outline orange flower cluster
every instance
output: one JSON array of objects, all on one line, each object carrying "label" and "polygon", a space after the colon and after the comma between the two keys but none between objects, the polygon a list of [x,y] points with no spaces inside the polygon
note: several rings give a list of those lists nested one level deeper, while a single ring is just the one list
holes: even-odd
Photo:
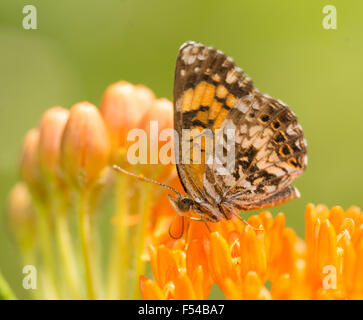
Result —
[{"label": "orange flower cluster", "polygon": [[[203,222],[190,221],[186,238],[165,245],[160,243],[157,247],[150,246],[151,263],[155,280],[151,280],[144,276],[140,277],[140,287],[144,299],[207,299],[213,282],[218,285],[228,299],[361,299],[363,295],[363,213],[356,206],[345,211],[340,207],[334,207],[329,210],[326,206],[308,204],[305,213],[306,231],[305,243],[293,230],[285,226],[285,216],[281,213],[274,218],[266,211],[248,218],[249,225],[245,226],[239,219],[208,224],[209,230]],[[271,290],[267,289],[266,282],[271,282]],[[257,231],[258,227],[265,231]]]},{"label": "orange flower cluster", "polygon": [[[164,129],[172,128],[172,103],[166,99],[156,99],[152,91],[142,85],[134,85],[121,81],[107,87],[100,108],[86,102],[77,103],[68,110],[61,107],[53,107],[44,113],[39,127],[29,131],[24,140],[20,169],[23,181],[15,186],[9,198],[9,222],[23,252],[25,264],[38,264],[42,268],[41,298],[103,298],[102,293],[109,299],[139,298],[139,282],[143,299],[207,299],[213,284],[217,284],[228,299],[363,299],[363,213],[355,206],[344,212],[343,208],[308,205],[305,214],[305,241],[299,238],[293,230],[285,226],[285,216],[281,213],[274,218],[266,211],[250,217],[246,226],[238,219],[205,224],[186,218],[184,239],[174,240],[169,234],[180,235],[184,229],[181,218],[171,208],[164,189],[156,185],[141,182],[124,174],[112,175],[111,166],[115,163],[128,170],[168,184],[182,192],[174,165],[159,163],[151,151],[157,151],[158,157],[164,150],[166,159],[173,139],[162,139]],[[107,275],[107,288],[103,287],[100,274],[96,238],[98,225],[94,215],[101,192],[104,186],[115,188],[113,227]],[[135,164],[131,166],[126,156],[132,141],[127,141],[127,134],[134,128],[144,129],[147,144],[148,165]],[[81,264],[77,258],[72,233],[74,220],[70,218],[71,207],[75,207],[79,215],[78,228],[83,258]],[[143,276],[146,260],[150,260],[155,281]],[[158,144],[152,138],[151,121],[157,121]],[[60,268],[66,281],[62,283],[58,282]]]},{"label": "orange flower cluster", "polygon": [[[166,180],[172,176],[174,166],[161,164],[157,162],[151,165],[141,165],[136,161],[136,165],[130,166],[128,155],[129,147],[136,144],[138,137],[128,140],[128,135],[133,128],[143,132],[144,141],[139,142],[139,149],[134,148],[133,157],[137,159],[141,152],[147,152],[149,162],[152,153],[147,151],[155,141],[148,137],[152,120],[157,122],[156,143],[163,129],[172,129],[173,115],[173,107],[171,102],[164,98],[157,99],[150,89],[142,85],[134,85],[122,80],[111,85],[105,90],[100,107],[85,101],[74,104],[69,110],[59,106],[53,107],[45,111],[37,128],[32,129],[26,134],[23,145],[20,166],[21,177],[24,182],[19,183],[12,191],[9,198],[9,221],[15,236],[22,248],[24,259],[44,268],[44,284],[41,295],[46,298],[71,297],[77,298],[84,297],[86,292],[88,298],[93,299],[102,297],[100,293],[106,291],[109,298],[128,298],[127,294],[131,291],[132,297],[138,297],[138,276],[143,273],[144,262],[141,258],[146,236],[153,205],[163,194],[156,185],[140,184],[138,180],[116,172],[111,168],[115,163],[131,171],[159,180]],[[102,199],[103,190],[109,190],[115,188],[114,215],[112,221],[118,222],[110,226],[113,237],[110,253],[108,288],[103,288],[100,279],[95,240],[98,226],[94,213]],[[73,237],[70,231],[76,221],[68,214],[76,210],[79,215],[78,227],[83,259],[79,266],[76,258]],[[165,144],[172,145],[172,138],[166,138],[153,146],[157,154]],[[67,281],[67,288],[62,288],[63,284],[57,283],[58,275],[59,268]],[[136,269],[133,275],[134,279],[128,279],[130,264]],[[134,243],[137,249],[133,251],[127,251],[128,242]],[[80,279],[80,269],[84,269],[84,279]],[[60,268],[56,266],[57,258],[62,264]],[[124,286],[127,282],[132,283],[131,288]],[[41,251],[38,255],[38,243]],[[142,148],[147,143],[146,151]]]}]

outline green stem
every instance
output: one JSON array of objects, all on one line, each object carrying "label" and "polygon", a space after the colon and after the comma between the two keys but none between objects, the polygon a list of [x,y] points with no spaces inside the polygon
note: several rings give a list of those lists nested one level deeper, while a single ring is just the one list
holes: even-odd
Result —
[{"label": "green stem", "polygon": [[15,295],[12,291],[5,279],[3,277],[0,271],[0,300],[15,300],[17,299]]},{"label": "green stem", "polygon": [[132,263],[134,273],[132,279],[132,289],[131,294],[133,295],[133,299],[139,299],[140,295],[139,290],[139,278],[144,272],[145,267],[145,263],[141,257],[144,249],[147,230],[147,224],[149,221],[151,211],[152,189],[153,186],[150,184],[144,184],[143,188],[140,195],[139,201],[140,205],[139,210],[142,215],[136,232],[136,251],[133,257],[133,265]]},{"label": "green stem", "polygon": [[53,253],[52,248],[52,239],[50,231],[49,214],[43,205],[37,202],[36,206],[39,214],[38,224],[38,228],[39,241],[41,246],[41,250],[46,282],[47,283],[43,285],[47,288],[48,295],[44,298],[51,299],[57,299],[59,295],[58,294],[56,284],[56,269],[54,261]]},{"label": "green stem", "polygon": [[125,223],[125,218],[128,213],[128,198],[127,196],[128,176],[119,174],[116,178],[116,192],[115,197],[116,207],[115,205],[117,222],[113,235],[110,252],[108,288],[108,297],[111,299],[125,299],[127,283],[128,263],[128,259],[129,257],[127,244],[128,232],[128,228]]},{"label": "green stem", "polygon": [[92,300],[96,299],[95,276],[95,267],[92,254],[93,247],[92,242],[92,236],[91,219],[89,211],[89,200],[90,190],[84,189],[80,191],[79,208],[79,219],[80,237],[85,271],[87,292],[88,298]]},{"label": "green stem", "polygon": [[55,210],[56,227],[57,243],[61,261],[64,268],[65,276],[68,288],[72,297],[72,298],[79,299],[81,298],[81,292],[79,284],[78,270],[74,254],[74,249],[71,242],[71,237],[68,225],[68,218],[65,204],[65,200],[62,194],[56,193],[53,199]]}]

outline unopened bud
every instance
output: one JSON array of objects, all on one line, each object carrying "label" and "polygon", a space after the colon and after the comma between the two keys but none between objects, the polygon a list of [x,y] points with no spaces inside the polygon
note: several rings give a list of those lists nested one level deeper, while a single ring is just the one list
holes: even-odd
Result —
[{"label": "unopened bud", "polygon": [[107,166],[110,154],[110,145],[109,136],[106,127],[98,109],[93,105],[87,102],[81,102],[74,105],[70,110],[69,118],[63,133],[61,144],[61,166],[63,171],[70,181],[72,181],[76,186],[81,187],[88,186],[94,183],[100,178],[102,170]]},{"label": "unopened bud", "polygon": [[139,123],[145,113],[151,106],[154,99],[154,95],[152,91],[143,85],[136,85],[136,86],[124,81],[120,81],[108,87],[105,92],[101,105],[100,110],[110,134],[112,149],[112,154],[117,158],[119,149],[125,147],[127,143],[127,135],[130,130],[139,127]]},{"label": "unopened bud", "polygon": [[64,129],[69,116],[69,112],[68,110],[58,106],[52,108],[47,110],[43,115],[41,121],[40,127],[39,148],[39,154],[40,164],[43,171],[48,175],[55,177],[59,177],[59,173],[60,149],[61,140]]},{"label": "unopened bud", "polygon": [[29,131],[26,135],[23,143],[21,159],[20,164],[20,173],[22,177],[29,187],[33,189],[37,189],[40,183],[39,157],[38,149],[39,143],[39,129],[35,128]]},{"label": "unopened bud", "polygon": [[[169,173],[172,167],[171,164],[175,163],[174,150],[174,140],[173,117],[173,104],[167,98],[162,98],[155,100],[152,106],[145,114],[139,126],[147,133],[148,138],[149,164],[151,164],[147,170],[157,174],[152,176],[155,178],[165,173]],[[164,166],[161,168],[152,166],[160,164]]]},{"label": "unopened bud", "polygon": [[8,203],[7,208],[9,225],[11,230],[21,246],[25,249],[32,247],[35,237],[35,214],[30,193],[25,183],[19,181],[11,190],[8,199]]}]

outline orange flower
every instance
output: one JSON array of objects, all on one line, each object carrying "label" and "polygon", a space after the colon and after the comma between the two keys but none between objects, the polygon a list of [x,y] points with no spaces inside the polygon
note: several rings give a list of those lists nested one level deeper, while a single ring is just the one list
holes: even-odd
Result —
[{"label": "orange flower", "polygon": [[77,186],[81,187],[92,184],[100,178],[101,172],[108,164],[110,153],[110,144],[107,130],[103,120],[97,108],[93,105],[87,102],[81,102],[74,105],[70,110],[69,117],[63,133],[61,144],[61,165],[64,172],[70,180]]},{"label": "orange flower", "polygon": [[7,206],[8,219],[9,225],[20,246],[23,250],[27,250],[32,248],[34,244],[35,238],[36,217],[30,193],[27,186],[24,182],[18,182],[11,190],[9,194]]},{"label": "orange flower", "polygon": [[[128,170],[165,183],[182,192],[182,187],[172,163],[167,162],[173,159],[173,103],[164,98],[156,99],[152,91],[146,87],[121,81],[110,86],[105,92],[100,109],[87,102],[77,103],[68,111],[59,107],[52,108],[44,114],[39,129],[30,130],[24,140],[20,169],[22,178],[28,186],[19,183],[11,194],[9,208],[12,226],[17,228],[19,243],[31,242],[28,236],[33,227],[31,202],[40,212],[37,223],[40,231],[44,269],[49,273],[49,292],[45,296],[58,296],[50,291],[57,290],[51,278],[55,279],[50,236],[53,224],[63,231],[67,229],[56,219],[50,224],[50,212],[67,210],[67,202],[56,199],[61,195],[49,190],[51,180],[58,177],[57,170],[60,165],[65,177],[76,186],[79,196],[80,231],[87,287],[89,299],[98,297],[98,268],[94,267],[92,253],[96,247],[92,243],[93,225],[97,222],[91,216],[101,190],[105,186],[116,189],[115,196],[114,236],[111,242],[107,297],[114,299],[139,298],[139,285],[143,299],[207,299],[214,283],[218,286],[228,299],[363,299],[363,214],[358,207],[352,207],[345,211],[338,205],[330,209],[325,206],[308,204],[305,211],[305,240],[300,239],[294,230],[285,226],[285,216],[281,212],[274,217],[267,211],[250,216],[246,225],[239,219],[223,220],[217,223],[205,223],[177,215],[166,198],[169,191],[154,184],[143,183],[122,173],[114,181],[112,175],[106,175],[110,164],[117,163]],[[145,260],[150,260],[155,279],[150,279],[142,275],[145,270]],[[136,161],[132,167],[126,160],[131,147],[134,152],[129,153],[137,160],[147,157],[147,166]],[[134,130],[135,145],[126,140],[130,129],[144,129],[140,137]],[[182,235],[183,239],[176,239],[169,235]],[[74,205],[73,193],[67,200]],[[145,143],[141,158],[140,146]],[[28,196],[28,190],[32,198],[32,203]]]},{"label": "orange flower", "polygon": [[41,121],[40,126],[39,149],[39,159],[41,167],[44,172],[52,177],[59,177],[60,147],[62,135],[67,121],[69,116],[69,112],[68,110],[58,106],[56,106],[47,110],[43,115]]},{"label": "orange flower", "polygon": [[[154,271],[155,281],[149,279],[144,276],[140,276],[140,283],[142,295],[144,299],[176,299],[180,300],[189,299],[205,299],[208,297],[212,284],[211,278],[209,276],[205,265],[192,263],[186,259],[186,252],[179,247],[184,247],[184,240],[179,240],[176,244],[174,248],[171,249],[161,244],[156,250],[152,245],[150,248],[151,263]],[[200,252],[200,245],[189,248],[188,253],[190,256],[197,257]]]},{"label": "orange flower", "polygon": [[[305,215],[306,225],[306,241],[301,240],[292,229],[285,227],[285,218],[281,212],[274,219],[269,212],[263,212],[248,219],[249,225],[244,226],[239,219],[225,220],[215,223],[204,224],[200,222],[190,221],[185,240],[180,240],[173,246],[178,246],[178,256],[183,256],[186,262],[187,271],[176,263],[176,258],[171,258],[175,253],[176,248],[167,248],[162,244],[152,249],[151,262],[155,277],[154,287],[141,285],[142,296],[157,299],[157,293],[159,289],[164,292],[162,297],[168,299],[180,297],[175,293],[185,290],[182,299],[206,298],[213,282],[217,284],[224,293],[227,299],[361,299],[363,294],[363,214],[358,207],[352,207],[345,211],[337,206],[329,210],[326,206],[308,204]],[[159,255],[169,256],[160,262],[154,257]],[[268,280],[271,284],[271,291],[264,285]],[[151,279],[142,278],[141,282],[151,283]],[[173,288],[165,294],[165,288]],[[204,272],[198,274],[198,269]]]},{"label": "orange flower", "polygon": [[112,154],[112,161],[117,160],[120,149],[127,146],[127,135],[129,130],[140,127],[139,123],[147,110],[150,108],[154,100],[154,95],[152,91],[143,85],[133,85],[125,81],[120,81],[109,86],[105,91],[101,105],[100,110],[110,134]]},{"label": "orange flower", "polygon": [[30,188],[37,188],[41,183],[41,177],[39,163],[39,156],[38,152],[39,140],[40,133],[38,128],[35,128],[28,131],[24,139],[20,164],[20,173],[23,180],[27,183]]}]

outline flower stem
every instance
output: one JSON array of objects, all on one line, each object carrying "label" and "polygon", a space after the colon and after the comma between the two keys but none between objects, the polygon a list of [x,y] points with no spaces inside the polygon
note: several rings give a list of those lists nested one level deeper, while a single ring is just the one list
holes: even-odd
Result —
[{"label": "flower stem", "polygon": [[60,256],[64,269],[67,285],[72,297],[78,299],[81,297],[81,293],[79,283],[79,279],[77,271],[78,270],[74,254],[74,249],[71,242],[71,237],[68,225],[67,215],[64,196],[58,191],[53,199],[53,204],[55,208],[56,229],[57,243]]},{"label": "flower stem", "polygon": [[85,271],[87,292],[88,298],[92,300],[96,299],[95,276],[95,267],[93,262],[92,251],[91,219],[89,209],[89,200],[90,190],[83,189],[80,191],[79,204],[79,219],[80,237]]},{"label": "flower stem", "polygon": [[135,254],[133,258],[134,260],[132,265],[134,272],[132,280],[132,289],[131,294],[133,295],[133,299],[139,299],[140,294],[139,291],[139,278],[141,274],[143,274],[145,267],[145,263],[142,259],[142,254],[144,249],[147,230],[147,225],[149,221],[151,210],[152,188],[153,186],[150,184],[144,184],[140,194],[139,203],[140,204],[139,208],[141,215],[142,213],[141,219],[137,228],[136,235],[136,250]]},{"label": "flower stem", "polygon": [[111,299],[125,299],[127,283],[128,263],[129,257],[127,245],[128,229],[125,222],[125,218],[128,213],[128,198],[127,193],[128,189],[127,187],[129,179],[126,175],[116,175],[116,192],[115,197],[116,207],[115,205],[117,222],[113,235],[113,239],[111,243],[109,269],[108,292],[108,297]]},{"label": "flower stem", "polygon": [[16,296],[15,295],[12,291],[5,279],[3,277],[1,271],[0,274],[0,300],[16,300]]},{"label": "flower stem", "polygon": [[38,228],[39,242],[41,246],[42,260],[43,264],[44,276],[45,281],[44,285],[47,289],[45,290],[47,296],[44,298],[53,299],[58,299],[58,294],[56,284],[56,269],[54,261],[52,246],[52,239],[50,230],[49,213],[47,209],[44,205],[37,201],[35,201],[35,205],[37,209],[38,215]]}]

